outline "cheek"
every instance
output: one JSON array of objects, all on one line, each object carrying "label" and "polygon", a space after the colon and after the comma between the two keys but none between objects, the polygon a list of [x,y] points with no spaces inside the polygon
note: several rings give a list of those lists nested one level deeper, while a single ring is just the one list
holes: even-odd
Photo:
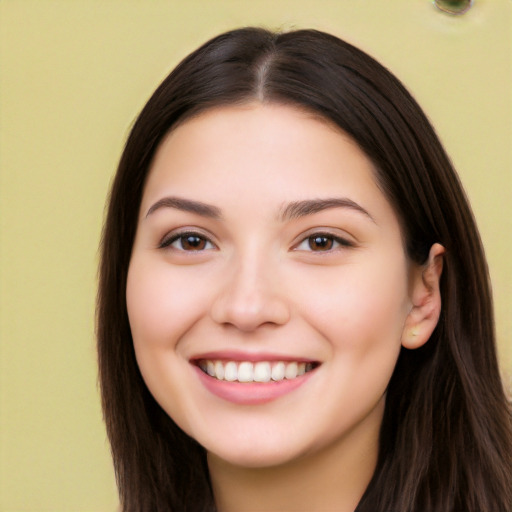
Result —
[{"label": "cheek", "polygon": [[142,340],[148,342],[158,337],[158,333],[163,329],[166,317],[171,313],[175,306],[166,292],[165,281],[160,280],[156,269],[132,259],[128,274],[126,295],[128,315],[133,338],[136,346]]},{"label": "cheek", "polygon": [[180,342],[184,335],[197,320],[201,307],[199,297],[193,282],[180,272],[172,272],[164,262],[154,261],[147,261],[135,255],[131,261],[127,278],[126,300],[129,320],[137,362],[146,385],[155,399],[170,416],[181,425],[188,425],[185,414],[187,397],[182,392],[182,386],[186,385],[187,376],[184,372],[183,355],[180,351]]},{"label": "cheek", "polygon": [[407,288],[406,265],[396,264],[390,266],[384,262],[374,265],[355,265],[327,274],[321,279],[316,281],[316,286],[308,287],[315,292],[309,294],[305,300],[304,315],[309,318],[332,344],[348,350],[360,351],[390,347],[399,347],[402,330],[407,315],[409,302]]},{"label": "cheek", "polygon": [[154,261],[146,262],[135,257],[130,264],[127,281],[127,307],[130,325],[135,346],[158,345],[171,346],[177,343],[184,332],[196,321],[206,299],[201,293],[201,289],[197,280],[191,279],[186,271],[178,272],[171,272],[168,265],[163,262]]}]

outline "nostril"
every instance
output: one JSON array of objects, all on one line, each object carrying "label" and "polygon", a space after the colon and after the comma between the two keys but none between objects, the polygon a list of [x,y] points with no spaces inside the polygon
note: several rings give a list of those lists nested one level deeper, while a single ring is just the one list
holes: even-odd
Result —
[{"label": "nostril", "polygon": [[264,326],[268,327],[282,325],[286,323],[290,318],[290,311],[285,299],[270,294],[258,293],[249,294],[233,293],[227,293],[217,298],[212,306],[210,316],[217,323],[226,326],[233,326],[243,332],[249,332]]}]

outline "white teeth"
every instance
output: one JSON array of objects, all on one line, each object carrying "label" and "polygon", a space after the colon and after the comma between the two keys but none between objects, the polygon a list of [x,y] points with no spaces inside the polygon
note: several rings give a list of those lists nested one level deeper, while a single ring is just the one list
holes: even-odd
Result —
[{"label": "white teeth", "polygon": [[291,380],[301,376],[308,372],[313,370],[314,366],[312,363],[299,362],[272,362],[262,361],[254,363],[247,361],[240,362],[230,361],[226,362],[219,360],[201,360],[198,364],[202,371],[219,380],[225,380],[231,382],[237,381],[243,383],[258,382],[263,383],[273,381],[281,381],[285,379]]},{"label": "white teeth", "polygon": [[253,368],[253,364],[250,362],[243,362],[239,364],[238,369],[238,381],[241,382],[252,382],[254,381]]},{"label": "white teeth", "polygon": [[278,362],[277,364],[272,367],[271,376],[272,380],[277,381],[283,380],[285,376],[285,364],[282,362]]},{"label": "white teeth", "polygon": [[297,377],[298,365],[297,363],[290,363],[286,365],[285,376],[286,379],[293,379]]},{"label": "white teeth", "polygon": [[259,362],[254,365],[254,381],[259,382],[269,382],[271,378],[271,368],[269,362]]},{"label": "white teeth", "polygon": [[216,361],[215,364],[215,376],[218,380],[222,380],[224,379],[225,371],[224,366],[221,361]]},{"label": "white teeth", "polygon": [[224,379],[227,381],[234,381],[238,379],[238,371],[237,366],[235,362],[228,362],[225,366],[225,370]]},{"label": "white teeth", "polygon": [[213,362],[211,361],[207,361],[207,365],[206,370],[209,376],[215,376],[215,367]]}]

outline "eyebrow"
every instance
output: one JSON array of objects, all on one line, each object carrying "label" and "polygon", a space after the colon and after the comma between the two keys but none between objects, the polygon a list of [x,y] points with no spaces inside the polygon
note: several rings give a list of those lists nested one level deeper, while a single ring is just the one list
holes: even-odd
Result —
[{"label": "eyebrow", "polygon": [[147,217],[159,209],[164,208],[172,208],[183,211],[194,213],[204,217],[219,219],[221,218],[221,211],[218,207],[201,202],[175,197],[164,197],[153,204],[148,210],[145,217]]},{"label": "eyebrow", "polygon": [[314,214],[332,208],[347,208],[363,214],[375,223],[375,221],[368,211],[352,200],[347,198],[328,198],[324,199],[318,199],[289,202],[282,210],[280,216],[283,221],[290,220]]},{"label": "eyebrow", "polygon": [[[288,203],[281,209],[280,216],[281,221],[287,221],[314,214],[328,209],[337,208],[348,208],[363,214],[375,222],[369,212],[357,203],[350,199],[346,198],[328,198],[324,199],[317,199],[297,201]],[[157,210],[163,208],[171,208],[196,214],[207,218],[218,219],[222,218],[221,208],[201,202],[177,197],[164,197],[153,204],[148,210],[146,214],[146,218]]]}]

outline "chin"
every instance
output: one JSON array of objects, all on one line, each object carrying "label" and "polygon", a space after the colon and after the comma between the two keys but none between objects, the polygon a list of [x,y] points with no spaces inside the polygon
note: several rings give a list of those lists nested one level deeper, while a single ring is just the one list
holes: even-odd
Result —
[{"label": "chin", "polygon": [[255,442],[252,440],[248,444],[240,445],[233,443],[226,449],[207,450],[209,460],[213,459],[238,467],[252,469],[261,469],[282,466],[287,464],[302,457],[302,451],[291,447],[286,448],[282,443],[268,442]]}]

